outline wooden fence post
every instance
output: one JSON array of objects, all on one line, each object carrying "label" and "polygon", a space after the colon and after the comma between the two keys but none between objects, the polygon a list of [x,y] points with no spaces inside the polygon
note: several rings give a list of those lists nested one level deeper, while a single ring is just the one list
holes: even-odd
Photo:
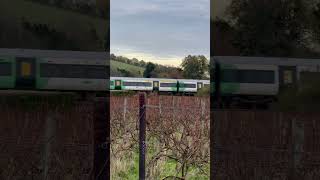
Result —
[{"label": "wooden fence post", "polygon": [[146,110],[145,97],[146,99],[145,93],[141,93],[139,96],[139,180],[145,180],[145,161],[146,145],[145,141],[146,131]]},{"label": "wooden fence post", "polygon": [[94,179],[97,180],[109,180],[110,178],[110,132],[109,103],[108,98],[98,98],[95,100],[94,125]]}]

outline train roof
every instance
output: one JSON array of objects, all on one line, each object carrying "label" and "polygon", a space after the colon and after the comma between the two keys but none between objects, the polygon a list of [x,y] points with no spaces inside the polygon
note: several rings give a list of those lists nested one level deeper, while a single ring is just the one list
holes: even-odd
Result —
[{"label": "train roof", "polygon": [[239,64],[244,64],[263,65],[272,65],[291,66],[312,66],[310,65],[320,66],[320,59],[313,59],[295,58],[275,57],[255,57],[235,56],[214,56],[213,58],[214,60],[222,63]]},{"label": "train roof", "polygon": [[27,49],[18,49],[0,48],[0,56],[14,56],[31,57],[50,58],[68,58],[87,59],[101,59],[105,60],[109,59],[109,54],[108,52],[104,52],[84,51],[76,51],[56,50],[47,50]]}]

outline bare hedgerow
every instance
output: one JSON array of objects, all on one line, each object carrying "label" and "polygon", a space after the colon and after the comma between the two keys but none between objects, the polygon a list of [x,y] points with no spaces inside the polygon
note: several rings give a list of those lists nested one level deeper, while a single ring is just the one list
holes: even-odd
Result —
[{"label": "bare hedgerow", "polygon": [[[149,96],[147,100],[147,106],[146,110],[147,116],[147,178],[161,177],[165,179],[171,177],[186,179],[192,170],[196,169],[202,174],[208,177],[209,155],[209,106],[209,98],[203,97],[193,97],[153,96]],[[132,97],[112,97],[111,100],[112,148],[112,154],[115,158],[110,162],[126,155],[130,155],[137,151],[138,143],[138,96]],[[169,161],[175,163],[175,173],[167,172],[167,174],[163,174],[165,166]],[[114,174],[119,171],[118,167],[111,167]],[[114,162],[113,166],[118,166]]]}]

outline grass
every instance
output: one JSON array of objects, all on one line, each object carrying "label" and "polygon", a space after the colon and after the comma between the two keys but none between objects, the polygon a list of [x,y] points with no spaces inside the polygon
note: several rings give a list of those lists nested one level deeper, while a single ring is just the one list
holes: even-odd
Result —
[{"label": "grass", "polygon": [[145,69],[142,67],[137,66],[129,64],[124,63],[117,61],[111,60],[111,72],[116,72],[118,68],[121,69],[123,69],[130,72],[131,73],[136,77],[142,77],[143,75],[143,73]]},{"label": "grass", "polygon": [[[123,154],[116,157],[114,156],[111,157],[111,175],[112,179],[119,180],[127,179],[129,180],[134,179],[138,179],[139,175],[139,151],[138,146],[135,146],[132,151],[123,152]],[[163,158],[158,161],[155,166],[151,167],[147,167],[150,157],[153,157],[156,153],[158,149],[159,143],[154,139],[152,139],[147,142],[146,172],[149,168],[150,172],[150,178],[155,179],[163,179],[168,176],[176,176],[176,170],[177,162],[171,159],[167,158]],[[188,174],[187,178],[191,180],[208,180],[208,175],[203,173],[196,167],[192,167]],[[117,149],[116,145],[112,144],[113,148]],[[206,168],[209,173],[209,164]]]},{"label": "grass", "polygon": [[[0,3],[1,18],[13,24],[15,28],[22,29],[21,21],[23,17],[29,21],[34,22],[32,23],[46,24],[57,29],[59,31],[68,33],[70,36],[81,37],[76,39],[78,41],[85,40],[86,36],[83,35],[90,33],[91,28],[96,29],[99,39],[103,39],[107,32],[108,28],[108,24],[107,20],[97,17],[96,18],[88,15],[86,15],[69,10],[62,9],[55,7],[42,4],[26,0],[2,0]],[[82,44],[89,44],[88,42]]]}]

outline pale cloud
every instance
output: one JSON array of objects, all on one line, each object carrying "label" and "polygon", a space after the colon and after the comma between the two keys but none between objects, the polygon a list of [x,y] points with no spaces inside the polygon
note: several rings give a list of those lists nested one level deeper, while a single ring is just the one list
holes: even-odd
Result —
[{"label": "pale cloud", "polygon": [[111,37],[110,41],[111,45],[111,53],[118,55],[140,58],[149,61],[158,62],[162,64],[171,64],[176,66],[180,64],[182,58],[190,54],[195,55],[201,54],[208,57],[210,50],[210,0],[121,0],[111,0]]},{"label": "pale cloud", "polygon": [[180,66],[181,62],[184,57],[174,56],[164,56],[160,57],[150,53],[146,53],[140,52],[136,50],[131,49],[127,47],[122,47],[120,48],[114,48],[113,53],[119,56],[120,55],[129,58],[136,58],[140,60],[143,60],[147,62],[151,62],[160,64],[165,65],[176,66],[176,67]]}]

